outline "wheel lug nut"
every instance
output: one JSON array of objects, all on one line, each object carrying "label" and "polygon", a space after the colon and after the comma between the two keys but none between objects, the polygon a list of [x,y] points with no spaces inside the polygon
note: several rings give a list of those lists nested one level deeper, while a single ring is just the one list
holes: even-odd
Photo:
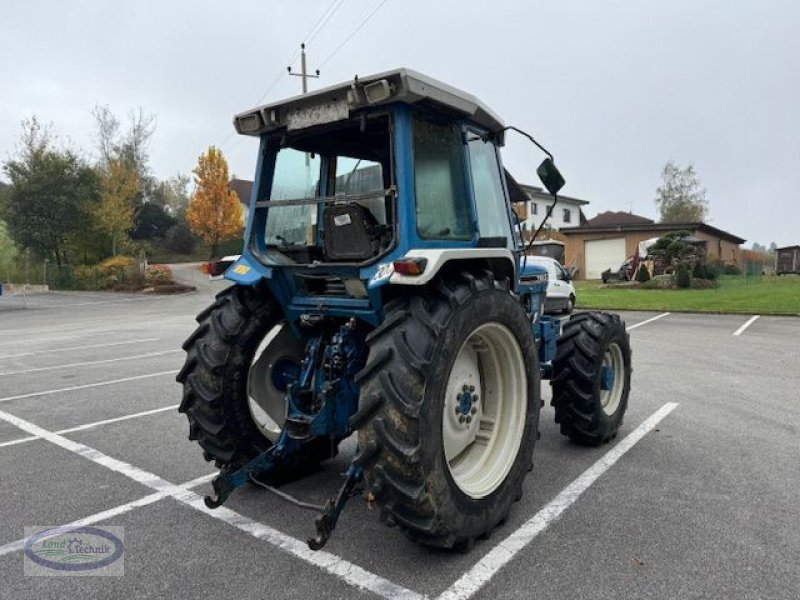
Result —
[{"label": "wheel lug nut", "polygon": [[470,424],[472,420],[472,416],[470,415],[469,415],[467,416],[466,417],[466,423]]},{"label": "wheel lug nut", "polygon": [[465,417],[464,415],[460,415],[459,418],[459,422],[462,423],[465,421]]},{"label": "wheel lug nut", "polygon": [[475,386],[470,384],[469,389],[470,392],[474,392],[475,390]]},{"label": "wheel lug nut", "polygon": [[473,403],[477,403],[479,400],[479,396],[476,394],[472,396],[472,399]]},{"label": "wheel lug nut", "polygon": [[460,408],[457,404],[457,406],[455,406],[455,413],[458,414],[460,413]]},{"label": "wheel lug nut", "polygon": [[477,408],[473,407],[472,407],[471,411],[470,411],[472,415],[476,414],[477,410]]}]

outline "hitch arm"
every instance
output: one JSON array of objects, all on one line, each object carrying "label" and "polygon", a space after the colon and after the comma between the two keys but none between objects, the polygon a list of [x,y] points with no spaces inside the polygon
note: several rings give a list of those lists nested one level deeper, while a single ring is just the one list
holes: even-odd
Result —
[{"label": "hitch arm", "polygon": [[224,470],[211,481],[214,492],[213,496],[205,496],[204,501],[207,507],[213,509],[223,504],[235,489],[244,485],[250,480],[251,476],[258,475],[267,471],[275,466],[275,451],[279,444],[276,444],[260,455],[256,457],[237,470]]},{"label": "hitch arm", "polygon": [[362,468],[356,465],[351,465],[347,472],[346,478],[339,490],[335,498],[328,499],[322,513],[315,520],[317,533],[316,537],[307,539],[307,542],[310,549],[315,551],[321,549],[328,541],[335,527],[339,517],[346,503],[353,494],[353,490],[363,477],[363,472]]}]

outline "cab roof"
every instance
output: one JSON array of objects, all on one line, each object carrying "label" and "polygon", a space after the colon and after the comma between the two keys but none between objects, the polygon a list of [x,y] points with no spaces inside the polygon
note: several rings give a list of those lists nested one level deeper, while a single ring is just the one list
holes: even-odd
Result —
[{"label": "cab roof", "polygon": [[234,127],[239,134],[257,136],[282,129],[296,130],[347,119],[354,110],[396,103],[428,106],[461,118],[467,118],[494,133],[501,133],[505,124],[491,109],[474,96],[430,77],[406,68],[400,68],[364,77],[355,76],[354,80],[289,98],[283,101],[262,105],[234,116]]}]

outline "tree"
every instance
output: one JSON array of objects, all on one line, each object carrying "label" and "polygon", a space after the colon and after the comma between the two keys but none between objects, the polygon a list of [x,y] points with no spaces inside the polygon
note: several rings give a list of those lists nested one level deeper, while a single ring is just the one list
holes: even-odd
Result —
[{"label": "tree", "polygon": [[94,212],[95,221],[99,229],[106,233],[111,239],[111,251],[113,256],[117,255],[118,244],[134,226],[135,207],[134,203],[138,189],[138,180],[136,172],[127,164],[121,160],[111,159],[102,177],[101,184],[100,202]]},{"label": "tree", "polygon": [[68,263],[69,236],[80,228],[88,218],[86,207],[97,201],[98,182],[95,171],[73,151],[56,147],[56,139],[49,127],[43,126],[35,118],[23,121],[18,155],[4,163],[4,170],[12,184],[5,206],[5,219],[11,236],[21,250],[30,250],[41,258],[49,258],[59,265]]},{"label": "tree", "polygon": [[665,223],[690,223],[703,222],[708,212],[708,202],[706,198],[706,190],[701,187],[701,183],[691,164],[684,168],[679,167],[674,161],[670,160],[666,164],[662,172],[663,184],[657,188],[657,196],[655,200],[660,212],[660,222]]},{"label": "tree", "polygon": [[162,207],[152,202],[148,202],[139,207],[136,211],[133,230],[131,232],[131,238],[137,240],[163,238],[171,227],[177,224],[177,220],[166,212]]},{"label": "tree", "polygon": [[692,266],[699,258],[697,248],[684,240],[691,235],[689,231],[678,231],[666,234],[657,240],[655,244],[649,248],[649,252],[654,258],[657,264],[663,269],[669,267],[675,267],[688,264]]},{"label": "tree", "polygon": [[113,114],[107,105],[93,107],[92,114],[95,118],[97,147],[100,155],[99,164],[103,170],[108,170],[112,161],[120,161],[137,175],[137,204],[141,204],[148,200],[152,191],[158,184],[157,180],[150,176],[148,146],[155,129],[155,115],[147,114],[140,108],[128,114],[128,129],[122,132],[119,118]]},{"label": "tree", "polygon": [[5,209],[6,209],[11,190],[9,185],[1,181],[0,182],[0,219],[3,219]]},{"label": "tree", "polygon": [[235,238],[242,232],[242,212],[240,202],[236,193],[228,188],[228,165],[221,151],[212,146],[199,157],[197,167],[193,170],[196,188],[186,211],[186,220],[190,230],[211,245],[211,258],[215,256],[220,242]]},{"label": "tree", "polygon": [[162,207],[166,213],[178,220],[184,220],[186,210],[189,200],[188,186],[190,181],[190,177],[179,173],[172,178],[159,182],[154,189],[150,202]]}]

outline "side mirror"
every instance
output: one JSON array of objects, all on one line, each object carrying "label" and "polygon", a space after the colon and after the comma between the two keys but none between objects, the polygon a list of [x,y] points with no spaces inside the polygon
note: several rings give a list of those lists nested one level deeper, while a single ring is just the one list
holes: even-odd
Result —
[{"label": "side mirror", "polygon": [[545,158],[537,169],[537,174],[544,185],[549,192],[554,195],[564,186],[565,181],[553,161],[549,158]]}]

